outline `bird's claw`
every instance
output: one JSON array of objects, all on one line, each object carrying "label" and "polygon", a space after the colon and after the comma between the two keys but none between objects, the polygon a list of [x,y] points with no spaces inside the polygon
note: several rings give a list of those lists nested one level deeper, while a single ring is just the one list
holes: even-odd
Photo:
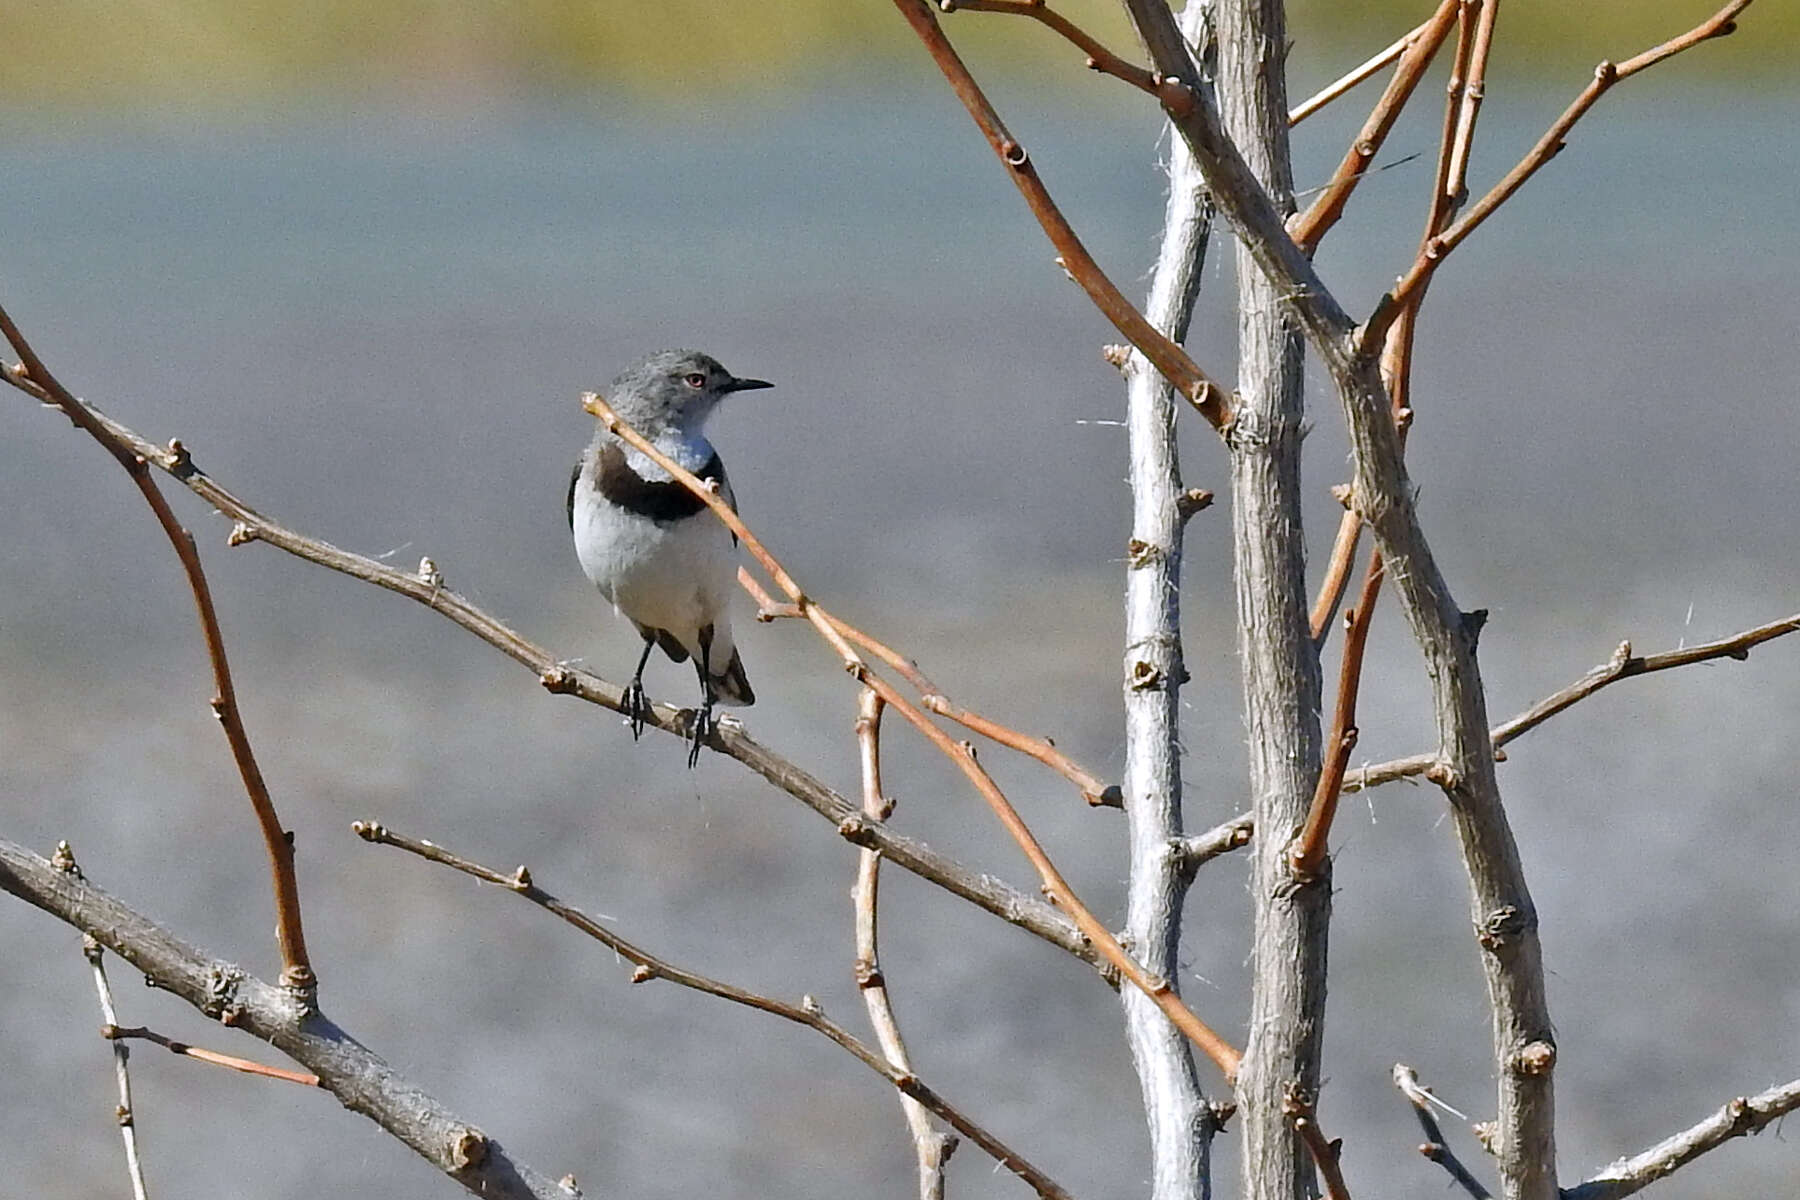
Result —
[{"label": "bird's claw", "polygon": [[650,708],[650,703],[641,682],[634,679],[625,692],[623,699],[628,724],[635,741],[639,739],[645,727]]},{"label": "bird's claw", "polygon": [[699,709],[689,710],[689,747],[687,766],[691,769],[697,765],[701,750],[717,727],[710,696]]}]

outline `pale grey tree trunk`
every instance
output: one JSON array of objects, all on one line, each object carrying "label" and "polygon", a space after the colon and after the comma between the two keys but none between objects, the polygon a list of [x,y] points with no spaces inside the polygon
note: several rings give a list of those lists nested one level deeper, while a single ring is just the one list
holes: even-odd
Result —
[{"label": "pale grey tree trunk", "polygon": [[[1147,969],[1179,986],[1180,916],[1186,887],[1175,840],[1183,834],[1178,692],[1185,678],[1180,641],[1180,575],[1183,527],[1186,519],[1175,432],[1178,400],[1162,376],[1135,352],[1125,361],[1133,520],[1127,560],[1125,675],[1126,768],[1124,787],[1130,838],[1130,878],[1126,932],[1130,947]],[[1198,1081],[1190,1044],[1153,1003],[1134,987],[1121,990],[1129,1043],[1140,1082],[1152,1141],[1152,1200],[1205,1200],[1210,1194],[1212,1115]],[[1171,137],[1170,189],[1161,243],[1145,315],[1177,343],[1188,329],[1210,232],[1211,205],[1188,149],[1179,137]],[[1193,44],[1203,34],[1204,4],[1192,3],[1182,15],[1183,32]]]},{"label": "pale grey tree trunk", "polygon": [[[1253,1000],[1239,1087],[1242,1118],[1244,1193],[1247,1200],[1298,1200],[1312,1193],[1314,1172],[1308,1153],[1282,1111],[1288,1088],[1317,1090],[1322,1040],[1330,893],[1329,871],[1312,884],[1298,885],[1285,857],[1288,840],[1304,820],[1320,767],[1320,671],[1309,628],[1300,504],[1300,461],[1303,421],[1301,340],[1273,286],[1241,245],[1237,256],[1240,400],[1230,434],[1235,563],[1252,807],[1256,832],[1253,848]],[[1218,39],[1217,96],[1225,127],[1282,213],[1293,211],[1284,75],[1285,29],[1281,0],[1218,0],[1214,13]]]}]

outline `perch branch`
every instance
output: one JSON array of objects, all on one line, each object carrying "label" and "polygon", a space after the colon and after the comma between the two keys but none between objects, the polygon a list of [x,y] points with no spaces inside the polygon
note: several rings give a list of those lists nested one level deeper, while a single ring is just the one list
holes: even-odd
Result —
[{"label": "perch branch", "polygon": [[797,1004],[769,997],[690,971],[638,947],[579,909],[537,886],[526,867],[506,875],[428,842],[396,834],[374,821],[358,821],[351,826],[357,835],[371,844],[391,846],[508,890],[546,910],[635,965],[634,984],[662,979],[689,989],[770,1014],[814,1030],[887,1079],[898,1090],[934,1113],[1048,1200],[1070,1200],[1068,1192],[930,1088],[912,1072],[900,1068],[826,1016],[819,1004],[807,995]]},{"label": "perch branch", "polygon": [[285,986],[275,987],[181,940],[84,879],[10,842],[0,839],[0,888],[88,935],[144,975],[146,981],[177,996],[211,1018],[265,1040],[318,1076],[321,1085],[346,1107],[369,1118],[464,1187],[487,1200],[570,1200],[568,1191],[511,1157],[500,1144],[443,1107]]},{"label": "perch branch", "polygon": [[1186,1006],[1167,978],[1145,970],[1080,900],[1010,801],[978,763],[972,744],[955,742],[886,680],[874,673],[849,645],[828,613],[808,596],[712,486],[678,464],[621,419],[596,392],[583,395],[583,408],[600,420],[608,432],[628,443],[705,502],[803,613],[842,660],[847,672],[901,714],[965,775],[1036,870],[1046,896],[1073,921],[1100,955],[1155,1002],[1171,1022],[1207,1054],[1228,1078],[1234,1078],[1240,1055]]},{"label": "perch branch", "polygon": [[[1723,658],[1744,662],[1754,647],[1800,630],[1800,613],[1721,639],[1640,658],[1632,654],[1630,641],[1622,642],[1609,661],[1596,666],[1575,682],[1545,698],[1492,730],[1493,744],[1497,750],[1584,699],[1620,680]],[[1346,790],[1356,791],[1405,778],[1426,774],[1438,759],[1432,755],[1415,755],[1357,769],[1346,783]]]},{"label": "perch branch", "polygon": [[1289,123],[1291,128],[1350,91],[1405,54],[1424,34],[1431,23],[1430,19],[1414,28],[1386,48],[1322,89],[1290,112]]},{"label": "perch branch", "polygon": [[[859,853],[856,879],[852,892],[856,954],[853,973],[883,1054],[896,1070],[910,1075],[912,1068],[880,963],[878,933],[880,854],[866,848]],[[900,1101],[915,1151],[921,1200],[943,1200],[946,1164],[957,1143],[954,1137],[940,1133],[932,1124],[926,1109],[916,1100],[902,1093]],[[864,814],[877,821],[885,821],[893,808],[882,789],[880,747],[881,718],[884,703],[876,692],[865,688],[861,694],[855,728],[862,774],[862,806]]]},{"label": "perch branch", "polygon": [[[1002,725],[956,704],[925,676],[914,661],[833,614],[825,614],[846,640],[875,656],[900,674],[919,694],[921,702],[928,709],[1000,744],[1033,758],[1072,782],[1090,806],[1123,807],[1119,786],[1107,784],[1056,748],[1048,738],[1034,737]],[[743,565],[738,568],[738,582],[758,605],[757,620],[767,622],[782,619],[801,619],[805,615],[797,604],[777,602]]]},{"label": "perch branch", "polygon": [[[210,705],[224,732],[260,829],[270,864],[283,983],[308,998],[316,994],[317,980],[306,951],[292,843],[282,827],[253,751],[239,710],[221,628],[192,534],[181,526],[147,468],[146,457],[114,435],[88,408],[53,376],[4,309],[0,307],[0,330],[21,360],[4,368],[6,380],[46,404],[53,404],[111,454],[140,490],[179,559],[192,593],[214,677],[215,693]],[[177,464],[185,461],[186,451],[174,441],[168,451]]]},{"label": "perch branch", "polygon": [[1131,86],[1152,95],[1157,91],[1153,73],[1118,56],[1066,18],[1049,7],[1045,0],[939,0],[939,8],[946,13],[961,11],[1000,13],[1024,16],[1041,23],[1080,49],[1086,57],[1086,66],[1091,70],[1116,77]]},{"label": "perch branch", "polygon": [[[531,670],[551,693],[572,696],[618,713],[625,713],[624,690],[614,683],[568,665],[449,588],[435,569],[414,574],[298,533],[266,517],[201,470],[186,452],[154,444],[83,402],[80,408],[110,435],[137,456],[170,475],[234,523],[230,544],[265,543],[303,560],[418,602]],[[879,848],[889,861],[1106,972],[1107,966],[1072,921],[1042,901],[863,817],[858,808],[798,765],[759,743],[735,721],[721,721],[708,742],[833,824],[841,837],[855,845]],[[684,740],[688,736],[685,713],[668,705],[655,705],[647,723]],[[37,394],[11,370],[0,370],[0,376],[31,394]]]},{"label": "perch branch", "polygon": [[1760,1132],[1765,1126],[1800,1107],[1800,1080],[1795,1080],[1750,1097],[1736,1097],[1707,1119],[1637,1155],[1614,1163],[1592,1179],[1562,1193],[1563,1200],[1620,1200],[1663,1178],[1694,1159],[1736,1137]]},{"label": "perch branch", "polygon": [[1365,352],[1378,345],[1388,326],[1428,281],[1449,254],[1566,146],[1565,139],[1575,125],[1614,85],[1687,49],[1735,31],[1735,17],[1750,5],[1751,0],[1733,0],[1707,20],[1679,36],[1622,63],[1603,61],[1596,67],[1591,81],[1517,165],[1441,234],[1431,238],[1397,286],[1383,297],[1361,334]]},{"label": "perch branch", "polygon": [[1022,146],[1010,133],[948,40],[926,0],[894,0],[897,8],[915,31],[954,92],[1002,162],[1035,217],[1058,252],[1061,264],[1104,315],[1216,429],[1222,430],[1231,422],[1230,394],[1206,374],[1180,346],[1155,328],[1099,268],[1051,197]]},{"label": "perch branch", "polygon": [[1418,1148],[1421,1155],[1443,1167],[1453,1180],[1475,1200],[1490,1200],[1491,1194],[1464,1166],[1450,1149],[1431,1107],[1434,1097],[1419,1081],[1415,1070],[1403,1064],[1396,1064],[1392,1073],[1393,1081],[1412,1106],[1426,1139]]}]

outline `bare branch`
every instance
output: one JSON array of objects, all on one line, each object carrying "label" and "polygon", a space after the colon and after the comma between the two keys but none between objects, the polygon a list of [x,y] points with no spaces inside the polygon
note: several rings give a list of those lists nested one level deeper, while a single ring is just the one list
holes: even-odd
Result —
[{"label": "bare branch", "polygon": [[[115,1113],[122,1137],[128,1174],[135,1200],[147,1200],[147,1189],[137,1139],[128,1065],[130,1048],[115,1041],[112,1047],[119,1101]],[[115,1027],[117,1016],[112,993],[104,966],[102,946],[91,935],[83,934],[83,952],[91,967],[103,1018],[102,1036]],[[58,845],[53,865],[72,874],[79,874],[69,845],[65,840]]]},{"label": "bare branch", "polygon": [[1616,1162],[1592,1179],[1562,1193],[1563,1200],[1620,1200],[1663,1178],[1700,1156],[1738,1136],[1758,1133],[1770,1123],[1800,1107],[1800,1078],[1753,1096],[1735,1098],[1707,1119],[1633,1157]]},{"label": "bare branch", "polygon": [[[1620,680],[1723,658],[1745,661],[1754,647],[1800,630],[1800,612],[1722,639],[1643,657],[1632,656],[1630,641],[1622,642],[1610,660],[1593,668],[1581,678],[1492,729],[1492,741],[1496,751],[1584,699]],[[1356,791],[1404,778],[1425,775],[1438,759],[1432,755],[1416,755],[1356,769],[1348,779],[1345,790]]]},{"label": "bare branch", "polygon": [[1333,726],[1327,739],[1328,755],[1322,769],[1304,827],[1289,852],[1289,865],[1298,881],[1307,882],[1317,878],[1328,854],[1328,840],[1350,755],[1358,739],[1356,708],[1367,639],[1384,572],[1383,560],[1378,549],[1371,553],[1362,590],[1355,608],[1346,615],[1346,631]]},{"label": "bare branch", "polygon": [[1002,162],[1058,253],[1063,267],[1091,299],[1097,308],[1216,429],[1223,429],[1232,419],[1229,393],[1205,373],[1180,346],[1153,327],[1098,267],[1050,196],[1031,163],[1025,148],[1014,140],[944,34],[926,0],[895,0],[896,4]]},{"label": "bare branch", "polygon": [[1466,175],[1479,109],[1485,93],[1485,76],[1500,0],[1485,0],[1480,3],[1462,80],[1460,96],[1451,98],[1458,109],[1452,152],[1441,194],[1452,207],[1461,205],[1466,193]]},{"label": "bare branch", "polygon": [[1173,844],[1173,849],[1178,858],[1182,872],[1190,878],[1206,862],[1249,844],[1254,834],[1254,819],[1252,814],[1244,813],[1200,834],[1175,838]]},{"label": "bare branch", "polygon": [[[1185,669],[1181,629],[1181,582],[1186,522],[1211,494],[1183,487],[1177,428],[1179,405],[1174,392],[1144,356],[1121,346],[1106,354],[1124,377],[1131,522],[1124,571],[1123,707],[1128,870],[1125,930],[1135,953],[1160,974],[1178,974],[1184,899],[1192,874],[1173,846],[1184,830],[1184,801],[1180,730]],[[1189,1045],[1145,999],[1128,991],[1121,994],[1125,1031],[1149,1132],[1149,1200],[1206,1200],[1212,1183],[1211,1139],[1220,1124],[1199,1080]],[[1199,294],[1212,226],[1212,205],[1191,154],[1177,137],[1171,140],[1162,228],[1144,312],[1155,327],[1179,344],[1186,339]],[[1203,38],[1209,6],[1191,3],[1182,14],[1183,37]]]},{"label": "bare branch", "polygon": [[1306,101],[1292,109],[1289,115],[1290,129],[1370,78],[1386,66],[1397,60],[1418,41],[1430,24],[1429,20],[1411,30],[1386,48],[1324,88]]},{"label": "bare branch", "polygon": [[206,1015],[266,1041],[319,1076],[320,1084],[346,1107],[369,1118],[465,1188],[489,1200],[569,1200],[568,1191],[511,1157],[499,1143],[446,1109],[285,986],[271,986],[230,963],[186,943],[89,882],[11,842],[0,839],[0,888],[83,932],[128,963],[156,987],[176,995]]},{"label": "bare branch", "polygon": [[884,679],[873,672],[848,643],[829,614],[806,594],[715,489],[667,456],[617,415],[597,393],[584,393],[583,408],[598,418],[609,432],[628,443],[705,502],[764,568],[843,661],[846,671],[899,712],[965,775],[1039,874],[1044,893],[1075,922],[1097,953],[1155,1002],[1173,1024],[1209,1056],[1228,1079],[1234,1078],[1240,1054],[1190,1010],[1164,975],[1150,972],[1137,962],[1079,898],[1010,801],[978,762],[972,744],[956,742]]},{"label": "bare branch", "polygon": [[[205,474],[185,451],[156,445],[82,401],[81,411],[133,454],[172,476],[234,524],[230,544],[266,543],[303,560],[415,600],[530,669],[551,693],[572,696],[615,712],[625,712],[623,688],[589,672],[573,668],[446,586],[436,570],[414,574],[298,533],[270,519]],[[857,807],[795,763],[759,743],[735,720],[720,721],[708,744],[737,761],[833,824],[840,836],[854,845],[878,848],[889,861],[1106,972],[1110,969],[1071,921],[1048,904],[864,817]],[[648,715],[649,725],[686,740],[686,713],[657,704]],[[31,386],[7,369],[0,377],[36,396]]]},{"label": "bare branch", "polygon": [[1348,507],[1341,518],[1324,578],[1310,614],[1309,627],[1315,646],[1322,649],[1329,633],[1331,623],[1347,589],[1363,526],[1360,517]]},{"label": "bare branch", "polygon": [[1305,212],[1288,223],[1294,239],[1304,251],[1312,251],[1341,216],[1354,189],[1366,175],[1372,162],[1457,19],[1461,0],[1443,0],[1431,19],[1425,24],[1423,33],[1405,49],[1390,83],[1368,117],[1328,184]]},{"label": "bare branch", "polygon": [[1361,334],[1365,354],[1372,351],[1400,310],[1423,288],[1447,256],[1561,150],[1571,129],[1612,86],[1689,48],[1735,31],[1735,19],[1753,0],[1733,0],[1708,19],[1681,36],[1619,64],[1604,60],[1595,68],[1594,77],[1519,163],[1452,225],[1428,242],[1396,287],[1384,296]]},{"label": "bare branch", "polygon": [[1072,1200],[1060,1186],[931,1089],[911,1071],[901,1069],[826,1016],[810,995],[795,1004],[743,989],[684,968],[642,949],[583,912],[536,885],[523,865],[511,874],[501,873],[428,842],[396,834],[374,821],[358,821],[351,826],[356,834],[371,844],[391,846],[512,892],[556,916],[636,966],[631,981],[641,983],[659,979],[785,1019],[818,1032],[945,1121],[1047,1200]]},{"label": "bare branch", "polygon": [[1422,1156],[1442,1166],[1455,1182],[1475,1200],[1490,1200],[1491,1194],[1463,1165],[1449,1148],[1431,1107],[1434,1097],[1419,1081],[1415,1070],[1403,1064],[1395,1064],[1392,1075],[1394,1083],[1412,1105],[1427,1141],[1418,1148]]},{"label": "bare branch", "polygon": [[[874,655],[899,673],[918,693],[924,707],[1000,744],[1032,757],[1074,783],[1090,806],[1123,807],[1119,785],[1108,785],[1057,749],[1048,738],[1036,737],[1019,732],[956,704],[922,673],[916,662],[833,614],[825,615],[847,641]],[[744,566],[738,569],[738,582],[758,605],[757,619],[765,623],[780,619],[802,619],[806,615],[797,604],[777,602]]]},{"label": "bare branch", "polygon": [[172,1039],[145,1027],[122,1027],[109,1023],[102,1027],[102,1037],[117,1043],[129,1039],[145,1040],[162,1047],[181,1057],[251,1075],[312,1087],[322,1087],[319,1076],[308,1072],[298,1072],[198,1047]]},{"label": "bare branch", "polygon": [[[127,472],[146,500],[179,559],[192,593],[212,669],[216,691],[210,705],[224,731],[260,829],[270,864],[283,983],[305,997],[315,996],[317,983],[305,945],[293,848],[277,814],[239,712],[222,633],[192,534],[180,525],[147,468],[146,457],[122,441],[51,374],[4,309],[0,307],[0,331],[19,356],[21,363],[4,367],[5,380],[43,402],[53,404],[104,447]],[[168,451],[176,474],[188,456],[178,441],[172,441]]]},{"label": "bare branch", "polygon": [[1290,1086],[1283,1103],[1283,1113],[1291,1122],[1305,1144],[1319,1172],[1327,1200],[1352,1200],[1341,1170],[1341,1141],[1327,1139],[1319,1127],[1313,1099],[1297,1086]]},{"label": "bare branch", "polygon": [[[865,848],[859,855],[856,880],[852,890],[856,952],[854,975],[883,1055],[896,1070],[908,1074],[913,1070],[889,995],[878,949],[879,877],[880,853]],[[935,1130],[924,1107],[916,1100],[901,1093],[900,1100],[915,1150],[921,1200],[943,1200],[945,1184],[944,1168],[957,1143],[955,1138]],[[893,805],[884,795],[881,779],[880,737],[883,702],[873,690],[863,689],[855,725],[863,782],[863,813],[876,820],[886,820]]]},{"label": "bare branch", "polygon": [[939,0],[939,8],[946,13],[973,11],[1010,14],[1028,17],[1043,24],[1077,47],[1086,55],[1086,64],[1089,69],[1115,77],[1137,89],[1155,96],[1156,85],[1153,72],[1128,62],[1109,50],[1065,17],[1051,9],[1044,0]]}]

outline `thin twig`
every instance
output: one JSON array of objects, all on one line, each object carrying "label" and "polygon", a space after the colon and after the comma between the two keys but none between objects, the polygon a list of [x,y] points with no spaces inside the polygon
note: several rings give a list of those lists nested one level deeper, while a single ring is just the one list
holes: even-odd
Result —
[{"label": "thin twig", "polygon": [[[1123,804],[1120,786],[1107,784],[1059,750],[1048,738],[1034,737],[1002,725],[956,704],[922,673],[916,662],[833,614],[825,615],[849,642],[874,655],[901,675],[919,694],[923,706],[999,744],[1030,756],[1073,783],[1090,806],[1120,808]],[[738,568],[738,582],[758,605],[757,620],[767,622],[782,619],[804,619],[806,614],[797,604],[777,602],[744,566]]]},{"label": "thin twig", "polygon": [[1051,197],[1035,170],[1024,147],[1013,138],[941,29],[926,0],[894,0],[897,7],[913,29],[1002,163],[1058,253],[1062,266],[1103,314],[1216,429],[1223,430],[1230,422],[1230,394],[1200,368],[1182,347],[1156,329],[1099,268]]},{"label": "thin twig", "polygon": [[1308,883],[1319,876],[1328,855],[1328,840],[1350,755],[1357,741],[1356,707],[1367,639],[1384,572],[1382,555],[1378,549],[1371,552],[1362,589],[1355,608],[1346,615],[1346,630],[1333,723],[1327,746],[1328,755],[1321,771],[1306,821],[1289,854],[1289,866],[1297,880]]},{"label": "thin twig", "polygon": [[1045,0],[939,0],[938,5],[943,12],[976,11],[1024,16],[1040,22],[1080,49],[1086,56],[1086,66],[1091,70],[1114,76],[1133,87],[1152,95],[1156,94],[1155,76],[1151,71],[1126,61],[1060,14],[1049,8]]},{"label": "thin twig", "polygon": [[1341,1141],[1327,1139],[1318,1125],[1313,1098],[1297,1086],[1290,1085],[1284,1096],[1283,1110],[1306,1145],[1320,1174],[1328,1200],[1352,1200],[1341,1170]]},{"label": "thin twig", "polygon": [[102,1027],[101,1036],[116,1043],[129,1039],[145,1040],[160,1046],[179,1056],[246,1074],[289,1082],[310,1087],[322,1087],[319,1076],[309,1072],[299,1072],[209,1050],[169,1038],[146,1027],[121,1027],[109,1022]]},{"label": "thin twig", "polygon": [[1322,89],[1309,99],[1292,109],[1289,115],[1289,124],[1291,128],[1350,91],[1402,56],[1425,32],[1431,22],[1429,20],[1408,32],[1389,46]]},{"label": "thin twig", "polygon": [[[316,998],[317,978],[311,966],[305,944],[292,842],[281,824],[253,751],[239,710],[220,624],[192,534],[180,525],[147,468],[146,458],[113,434],[89,409],[51,374],[4,309],[0,307],[0,330],[21,360],[3,368],[7,381],[43,402],[55,405],[110,453],[136,484],[171,544],[190,585],[214,678],[215,694],[209,704],[224,731],[260,829],[270,864],[283,983],[306,998]],[[187,451],[176,441],[169,448],[178,478]]]},{"label": "thin twig", "polygon": [[1311,252],[1340,217],[1353,191],[1367,173],[1370,165],[1455,22],[1460,0],[1443,0],[1421,34],[1401,55],[1393,77],[1349,148],[1329,183],[1306,211],[1288,222],[1293,238],[1303,249]]},{"label": "thin twig", "polygon": [[896,709],[965,775],[1037,871],[1045,895],[1073,920],[1101,956],[1156,1003],[1176,1026],[1204,1052],[1229,1079],[1234,1078],[1241,1055],[1193,1013],[1166,979],[1144,970],[1074,892],[1024,820],[976,758],[972,744],[955,742],[918,707],[869,667],[851,647],[828,612],[809,597],[712,486],[678,464],[621,419],[597,392],[583,394],[583,408],[600,420],[609,433],[628,443],[706,503],[814,626],[841,659],[847,672]]},{"label": "thin twig", "polygon": [[[852,892],[856,951],[854,974],[883,1054],[894,1068],[909,1075],[913,1068],[889,997],[885,975],[880,963],[878,933],[880,852],[865,848],[859,855],[856,880]],[[945,1166],[957,1143],[955,1138],[935,1129],[926,1110],[917,1100],[903,1094],[899,1097],[916,1153],[920,1200],[943,1200],[945,1185]],[[881,783],[880,728],[884,703],[874,690],[863,689],[855,725],[861,767],[863,812],[874,820],[887,820],[893,804],[885,795]]]},{"label": "thin twig", "polygon": [[567,904],[535,884],[527,867],[506,875],[430,843],[395,833],[375,821],[356,821],[352,830],[366,842],[394,847],[488,883],[499,885],[549,912],[635,965],[632,982],[642,983],[660,979],[811,1028],[846,1051],[957,1130],[1048,1200],[1070,1200],[1068,1192],[925,1084],[912,1072],[900,1068],[826,1016],[821,1006],[809,995],[796,1004],[753,992],[686,969],[637,946],[576,907]]},{"label": "thin twig", "polygon": [[1452,206],[1459,206],[1465,197],[1467,169],[1480,107],[1485,94],[1485,77],[1500,0],[1481,0],[1458,103],[1458,113],[1452,153],[1443,194]]},{"label": "thin twig", "polygon": [[[1630,641],[1622,642],[1609,661],[1596,666],[1572,684],[1544,698],[1491,731],[1496,751],[1587,697],[1620,680],[1722,658],[1745,661],[1754,647],[1800,630],[1800,613],[1714,641],[1644,657],[1632,656]],[[1431,755],[1416,755],[1357,769],[1347,781],[1345,791],[1355,791],[1426,773],[1438,759]]]},{"label": "thin twig", "polygon": [[[82,411],[132,453],[171,476],[234,524],[229,544],[265,543],[300,559],[416,601],[528,668],[548,691],[625,713],[624,687],[572,666],[450,589],[436,569],[414,574],[301,534],[270,519],[209,476],[186,453],[150,441],[82,401]],[[1090,964],[1110,978],[1110,968],[1071,920],[1043,901],[864,817],[857,807],[795,763],[758,742],[735,720],[720,721],[708,742],[832,824],[842,838],[855,845],[879,848],[889,861]],[[647,716],[650,726],[685,740],[689,736],[687,713],[667,705],[655,705]],[[35,397],[40,393],[13,368],[0,368],[0,378]]]},{"label": "thin twig", "polygon": [[1475,1200],[1490,1200],[1491,1194],[1464,1166],[1450,1149],[1431,1107],[1434,1099],[1427,1088],[1420,1084],[1415,1070],[1403,1064],[1396,1064],[1392,1073],[1393,1082],[1411,1104],[1427,1140],[1418,1148],[1421,1155],[1443,1167],[1455,1182]]},{"label": "thin twig", "polygon": [[1179,866],[1184,876],[1191,878],[1201,865],[1225,854],[1248,845],[1254,834],[1254,814],[1244,813],[1199,834],[1175,838],[1172,847],[1179,861]]},{"label": "thin twig", "polygon": [[1620,1200],[1663,1178],[1694,1159],[1736,1137],[1758,1133],[1770,1123],[1800,1108],[1800,1078],[1753,1096],[1735,1098],[1705,1120],[1635,1156],[1614,1163],[1592,1179],[1562,1192],[1563,1200]]},{"label": "thin twig", "polygon": [[[147,1200],[147,1190],[136,1133],[135,1112],[132,1100],[128,1065],[130,1048],[115,1041],[112,1049],[119,1100],[115,1110],[115,1117],[121,1133],[129,1178],[135,1200]],[[118,1015],[104,965],[102,944],[91,935],[84,932],[82,940],[83,953],[90,965],[103,1018],[102,1037],[107,1036],[106,1031],[115,1027]],[[69,842],[63,841],[58,844],[51,862],[56,869],[77,878],[81,877]]]},{"label": "thin twig", "polygon": [[1452,251],[1564,148],[1570,130],[1612,86],[1689,48],[1735,31],[1735,19],[1753,0],[1733,0],[1707,20],[1686,33],[1620,64],[1603,61],[1595,68],[1594,77],[1519,163],[1452,225],[1430,240],[1395,288],[1386,294],[1361,332],[1363,353],[1372,353],[1399,312],[1426,283]]},{"label": "thin twig", "polygon": [[1316,647],[1322,649],[1334,617],[1347,589],[1364,523],[1353,509],[1347,507],[1341,518],[1326,571],[1309,618],[1310,633]]}]

